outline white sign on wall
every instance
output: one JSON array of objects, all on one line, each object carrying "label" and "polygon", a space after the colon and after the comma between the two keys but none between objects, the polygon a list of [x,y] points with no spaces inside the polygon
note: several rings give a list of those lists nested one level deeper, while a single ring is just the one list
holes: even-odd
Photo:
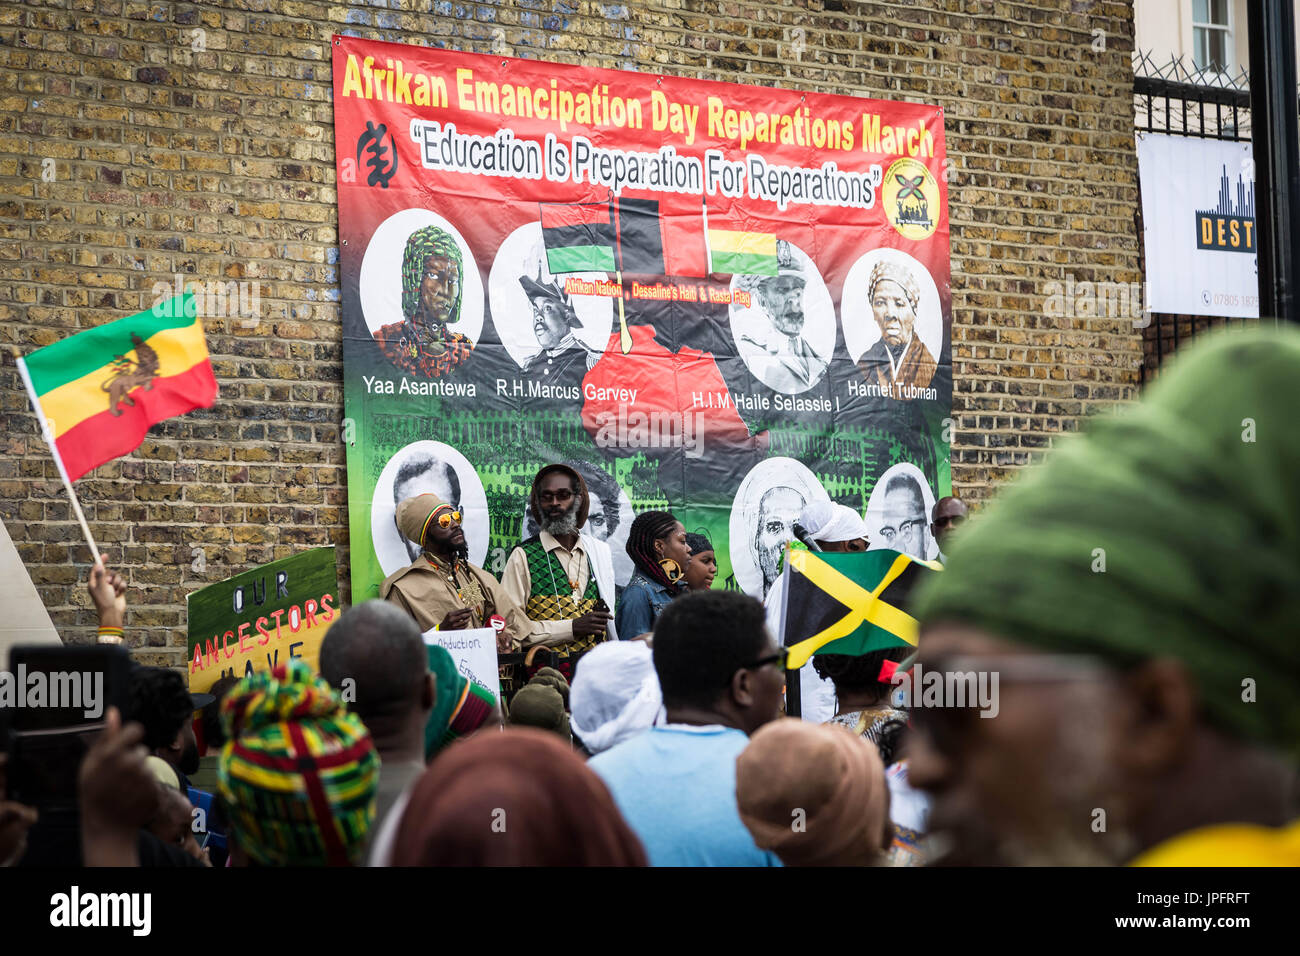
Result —
[{"label": "white sign on wall", "polygon": [[1257,236],[1255,228],[1254,167],[1250,142],[1224,141],[1138,132],[1137,142],[1144,228],[1147,309],[1158,313],[1258,318]]}]

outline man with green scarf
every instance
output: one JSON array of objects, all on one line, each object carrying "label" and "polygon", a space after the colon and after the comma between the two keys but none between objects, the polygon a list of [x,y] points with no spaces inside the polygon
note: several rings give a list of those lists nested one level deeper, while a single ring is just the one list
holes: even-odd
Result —
[{"label": "man with green scarf", "polygon": [[451,371],[467,359],[475,346],[466,335],[448,330],[448,325],[460,322],[462,304],[463,256],[455,240],[446,230],[430,225],[415,231],[407,240],[402,265],[402,301],[403,321],[384,325],[374,333],[375,340],[384,355],[404,371],[433,379]]},{"label": "man with green scarf", "polygon": [[1043,464],[1016,483],[954,542],[947,569],[918,594],[919,664],[925,672],[997,674],[1000,701],[990,720],[971,707],[926,707],[913,696],[910,777],[935,798],[931,826],[950,862],[1033,864],[1169,863],[1223,865],[1300,859],[1295,759],[1300,741],[1300,661],[1295,630],[1300,611],[1300,513],[1293,501],[1300,465],[1300,432],[1292,418],[1300,404],[1300,332],[1280,329],[1219,334],[1175,359],[1138,405],[1093,423],[1085,436],[1062,441]]}]

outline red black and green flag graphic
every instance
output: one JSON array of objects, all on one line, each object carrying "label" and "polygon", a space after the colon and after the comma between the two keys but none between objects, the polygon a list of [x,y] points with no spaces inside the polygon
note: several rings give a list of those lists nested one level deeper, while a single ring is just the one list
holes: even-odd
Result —
[{"label": "red black and green flag graphic", "polygon": [[618,269],[615,250],[616,239],[610,202],[593,203],[540,203],[540,218],[548,271],[553,274],[577,272],[614,272]]},{"label": "red black and green flag graphic", "polygon": [[916,645],[918,625],[909,612],[911,594],[922,579],[943,569],[937,563],[919,561],[899,552],[883,549],[854,553],[815,553],[805,550],[790,550],[784,575],[783,603],[784,643],[790,650],[789,668],[801,668],[814,653],[831,653],[858,656],[891,646]]},{"label": "red black and green flag graphic", "polygon": [[606,203],[540,204],[543,238],[549,271],[553,274],[584,271],[622,272],[635,275],[701,277],[708,274],[708,255],[705,242],[703,207],[697,200],[651,199],[617,197]]}]

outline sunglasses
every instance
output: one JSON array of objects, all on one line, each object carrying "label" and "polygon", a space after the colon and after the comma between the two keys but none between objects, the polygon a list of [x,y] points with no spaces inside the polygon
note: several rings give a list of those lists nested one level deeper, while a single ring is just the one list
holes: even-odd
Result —
[{"label": "sunglasses", "polygon": [[460,511],[447,511],[438,515],[436,520],[439,527],[445,530],[450,527],[454,521],[458,525],[461,521],[462,515]]},{"label": "sunglasses", "polygon": [[787,669],[789,653],[789,648],[783,647],[775,654],[764,657],[741,669],[758,669],[768,664],[777,663],[782,670]]}]

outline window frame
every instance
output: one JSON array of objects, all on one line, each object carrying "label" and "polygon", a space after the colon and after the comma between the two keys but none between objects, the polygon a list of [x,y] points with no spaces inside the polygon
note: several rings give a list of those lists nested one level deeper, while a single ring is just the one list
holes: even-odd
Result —
[{"label": "window frame", "polygon": [[[1209,74],[1226,77],[1234,67],[1233,46],[1232,42],[1234,31],[1233,5],[1232,0],[1223,0],[1225,16],[1225,22],[1221,24],[1210,21],[1198,21],[1195,17],[1195,0],[1191,0],[1192,47],[1191,54],[1193,65]],[[1198,63],[1199,39],[1202,34],[1209,35],[1212,31],[1222,35],[1224,44],[1224,62],[1219,64],[1217,70],[1213,69],[1208,61],[1209,50],[1207,45],[1207,62],[1203,65]],[[1214,0],[1206,0],[1207,14],[1212,15],[1214,6]]]}]

